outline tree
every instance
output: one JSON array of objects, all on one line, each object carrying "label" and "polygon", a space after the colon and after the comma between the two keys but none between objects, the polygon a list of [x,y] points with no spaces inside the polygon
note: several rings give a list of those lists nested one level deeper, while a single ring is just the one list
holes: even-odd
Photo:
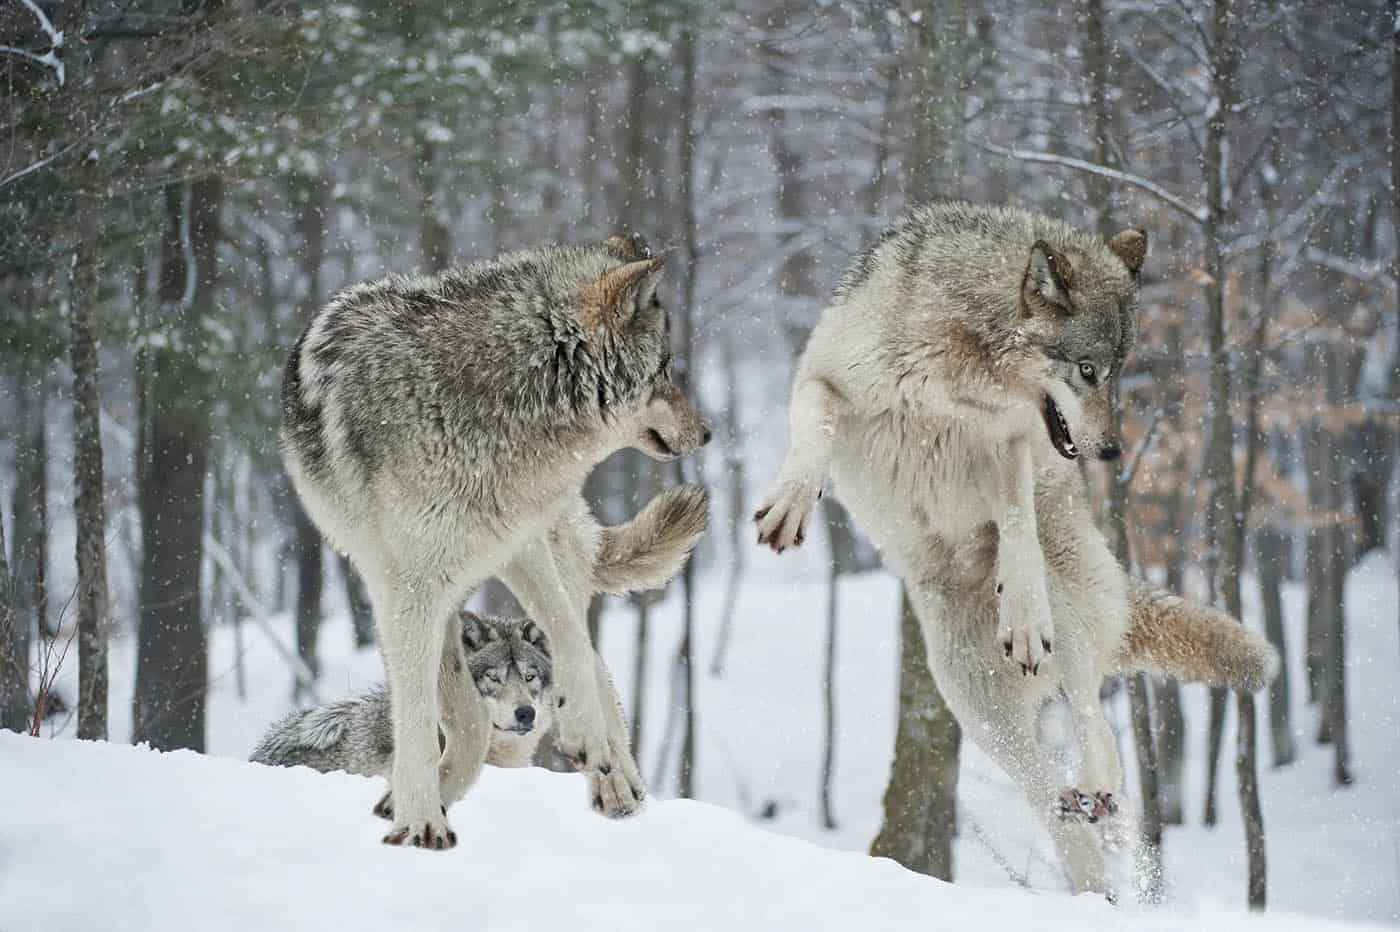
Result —
[{"label": "tree", "polygon": [[204,751],[208,654],[206,633],[200,611],[203,552],[205,474],[209,455],[210,425],[206,408],[208,377],[201,367],[199,347],[208,339],[204,323],[212,318],[218,277],[215,259],[223,179],[213,176],[168,185],[164,192],[165,221],[159,294],[161,323],[166,336],[150,352],[149,402],[144,417],[146,460],[138,466],[144,555],[141,580],[141,611],[134,709],[134,738],[160,749],[185,748]]},{"label": "tree", "polygon": [[101,269],[90,254],[78,249],[72,259],[70,302],[71,363],[74,375],[74,465],[76,494],[75,511],[77,519],[76,556],[78,571],[77,614],[79,649],[78,738],[105,740],[108,732],[107,715],[108,666],[107,633],[108,618],[103,459],[100,429],[100,399],[96,343],[93,337],[91,305],[96,301]]},{"label": "tree", "polygon": [[[890,778],[884,795],[882,827],[871,847],[872,855],[890,857],[911,869],[949,881],[953,876],[952,839],[956,828],[955,805],[962,730],[939,693],[929,668],[922,633],[906,593],[901,610],[899,720]],[[965,93],[966,7],[961,1],[921,3],[910,17],[909,67],[915,83],[909,95],[914,131],[904,175],[907,202],[917,205],[961,190],[961,149]]]}]

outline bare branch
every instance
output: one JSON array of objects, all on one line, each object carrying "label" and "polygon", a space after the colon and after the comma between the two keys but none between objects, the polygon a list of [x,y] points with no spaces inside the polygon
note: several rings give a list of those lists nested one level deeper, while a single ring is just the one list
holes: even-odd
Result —
[{"label": "bare branch", "polygon": [[1189,218],[1197,224],[1203,224],[1208,218],[1208,213],[1204,207],[1195,207],[1150,180],[1143,177],[1077,158],[1041,151],[1010,149],[988,142],[972,142],[975,146],[991,153],[1024,161],[1063,166],[1085,173],[1107,178],[1143,190]]}]

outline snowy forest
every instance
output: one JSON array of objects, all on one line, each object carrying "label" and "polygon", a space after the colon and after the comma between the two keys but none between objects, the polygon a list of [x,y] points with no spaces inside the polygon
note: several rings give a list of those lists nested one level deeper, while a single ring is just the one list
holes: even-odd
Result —
[{"label": "snowy forest", "polygon": [[[964,741],[926,666],[920,629],[896,579],[832,495],[803,551],[780,558],[755,545],[752,515],[783,459],[794,362],[844,270],[907,208],[945,198],[1031,207],[1107,237],[1127,226],[1149,230],[1137,345],[1122,379],[1122,459],[1083,465],[1104,533],[1131,572],[1225,609],[1265,634],[1283,658],[1283,675],[1253,696],[1133,674],[1102,689],[1129,776],[1124,792],[1141,836],[1142,896],[1400,924],[1400,687],[1400,519],[1400,1],[1082,0],[1051,5],[985,0],[600,0],[283,3],[272,0],[0,0],[0,659],[0,729],[41,737],[97,739],[246,760],[260,730],[281,714],[382,680],[373,616],[361,581],[301,509],[277,448],[283,365],[310,316],[341,288],[393,272],[436,272],[538,242],[594,241],[635,229],[671,256],[661,290],[675,325],[676,378],[707,416],[716,439],[697,454],[664,466],[627,450],[595,469],[584,491],[604,524],[623,522],[664,487],[694,481],[710,489],[710,528],[684,573],[661,595],[594,598],[588,628],[614,674],[651,796],[723,804],[755,825],[831,847],[891,858],[917,874],[993,887],[1066,888],[1032,816],[994,765]],[[494,613],[520,611],[493,581],[472,602]],[[23,749],[0,745],[0,790]],[[572,770],[544,747],[539,767]]]}]

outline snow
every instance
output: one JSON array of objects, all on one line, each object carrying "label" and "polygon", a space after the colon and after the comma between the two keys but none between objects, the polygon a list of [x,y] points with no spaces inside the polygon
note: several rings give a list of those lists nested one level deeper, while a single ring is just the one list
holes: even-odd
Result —
[{"label": "snow", "polygon": [[[531,874],[496,876],[486,864],[450,867],[454,886],[491,891],[490,900],[440,906],[427,886],[409,910],[490,917],[489,928],[511,928],[518,910],[547,924],[528,892],[546,881],[561,892],[547,903],[630,904],[637,914],[609,913],[612,923],[685,917],[685,903],[793,926],[811,912],[843,915],[824,871],[867,885],[865,928],[893,928],[916,917],[1004,917],[1061,915],[1080,926],[1132,915],[1134,926],[1168,928],[1181,917],[1224,928],[1243,921],[1246,874],[1233,768],[1233,711],[1225,734],[1218,827],[1202,827],[1206,690],[1184,687],[1188,726],[1185,799],[1187,826],[1168,828],[1164,846],[1168,897],[1163,919],[1123,905],[1113,912],[1068,896],[1039,822],[1007,778],[970,744],[964,742],[953,891],[863,857],[878,828],[896,727],[898,585],[888,574],[874,573],[841,582],[836,707],[835,831],[819,821],[825,550],[819,535],[800,551],[776,557],[762,550],[751,557],[723,677],[709,675],[725,581],[722,573],[700,573],[696,617],[697,797],[709,804],[655,802],[635,826],[611,825],[587,812],[581,778],[540,772],[492,772],[452,813],[457,832],[506,844],[501,813],[514,803]],[[75,856],[124,867],[113,884],[144,888],[173,867],[231,878],[250,909],[292,925],[313,923],[278,885],[331,855],[365,860],[326,863],[337,894],[351,897],[347,922],[388,915],[363,882],[410,863],[425,871],[470,855],[391,852],[405,860],[377,862],[382,824],[367,813],[380,787],[353,777],[282,773],[184,754],[166,756],[65,742],[25,744],[9,737],[0,746],[0,783],[20,779],[27,810],[0,813],[0,930],[25,928],[4,919],[10,892],[34,886],[5,876],[35,858],[75,891]],[[1269,767],[1266,696],[1260,695],[1260,780],[1268,843],[1269,912],[1331,919],[1400,924],[1400,701],[1393,684],[1400,650],[1393,562],[1375,552],[1347,580],[1353,787],[1332,787],[1330,749],[1315,745],[1316,708],[1306,705],[1302,666],[1304,591],[1291,584],[1285,591],[1298,761],[1280,771]],[[292,676],[282,656],[292,642],[291,618],[276,616],[242,625],[244,692],[240,699],[236,640],[227,625],[211,631],[209,751],[218,757],[245,758],[263,729],[290,706]],[[655,797],[674,796],[675,752],[660,763],[681,613],[674,587],[665,604],[652,608],[641,765]],[[319,693],[327,701],[363,689],[383,676],[375,650],[354,651],[349,620],[339,613],[322,629]],[[602,626],[602,649],[630,710],[636,637],[634,610],[611,601]],[[112,740],[129,741],[135,641],[125,636],[112,642]],[[1129,771],[1128,794],[1136,796],[1127,702],[1119,695],[1109,709]],[[100,908],[133,925],[157,908],[130,890]],[[597,859],[620,858],[626,890],[588,888]],[[790,857],[810,876],[800,897],[786,893],[789,874],[769,862]],[[60,676],[60,693],[73,697],[77,663],[69,662]],[[538,872],[573,857],[564,879],[538,880]],[[721,838],[698,864],[687,859],[714,831]],[[1013,883],[1003,863],[1026,875],[1034,896]],[[1258,590],[1246,579],[1246,615],[1254,617]],[[113,823],[76,831],[82,812]],[[194,846],[175,834],[175,823],[198,828]],[[251,861],[262,850],[286,859],[260,867]],[[154,800],[182,809],[165,823]],[[675,876],[690,870],[703,879],[681,885]],[[72,720],[56,723],[59,735],[71,734]],[[788,836],[837,852],[818,852]],[[276,823],[295,806],[298,818]]]},{"label": "snow", "polygon": [[479,786],[450,812],[462,842],[449,853],[390,848],[377,842],[385,824],[368,815],[381,787],[371,779],[297,769],[285,770],[179,752],[167,754],[112,744],[34,739],[0,732],[0,766],[13,797],[27,802],[0,810],[0,928],[57,930],[318,929],[638,929],[925,929],[937,926],[1057,929],[1327,929],[1335,924],[1280,914],[1258,919],[1215,907],[1184,912],[1115,908],[1096,896],[1066,897],[935,881],[883,860],[828,849],[756,828],[719,806],[680,800],[653,803],[631,821],[609,822],[588,811],[581,776],[488,769]]}]

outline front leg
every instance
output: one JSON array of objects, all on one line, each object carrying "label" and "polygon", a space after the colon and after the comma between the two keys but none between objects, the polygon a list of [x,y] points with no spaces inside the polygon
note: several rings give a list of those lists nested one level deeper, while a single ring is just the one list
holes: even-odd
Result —
[{"label": "front leg", "polygon": [[441,849],[455,846],[457,838],[448,823],[442,802],[439,769],[440,760],[438,682],[446,627],[450,613],[441,588],[426,580],[398,580],[370,588],[389,687],[394,750],[391,777],[393,826],[384,843]]},{"label": "front leg", "polygon": [[1023,674],[1037,674],[1041,663],[1052,650],[1054,633],[1048,598],[1045,561],[1039,539],[1034,502],[1034,470],[1029,443],[1021,438],[1011,442],[999,485],[1002,513],[998,526],[998,578],[996,587],[999,605],[998,638],[1007,656],[1020,666]]},{"label": "front leg", "polygon": [[758,525],[758,544],[766,544],[779,554],[790,546],[799,546],[803,543],[810,514],[820,496],[830,465],[840,424],[848,409],[848,404],[829,382],[820,376],[805,373],[798,376],[790,408],[790,441],[788,452],[775,487],[763,501],[754,517]]}]

